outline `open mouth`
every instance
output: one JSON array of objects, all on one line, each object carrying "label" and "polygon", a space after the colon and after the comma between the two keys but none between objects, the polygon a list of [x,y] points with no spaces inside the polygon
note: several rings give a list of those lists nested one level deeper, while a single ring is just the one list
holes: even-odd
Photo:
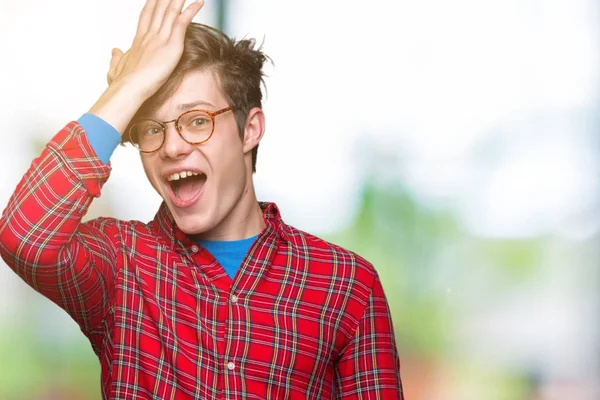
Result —
[{"label": "open mouth", "polygon": [[183,172],[177,173],[170,175],[167,179],[172,192],[178,203],[184,204],[188,203],[196,198],[202,189],[207,179],[207,174],[189,171],[185,171]]}]

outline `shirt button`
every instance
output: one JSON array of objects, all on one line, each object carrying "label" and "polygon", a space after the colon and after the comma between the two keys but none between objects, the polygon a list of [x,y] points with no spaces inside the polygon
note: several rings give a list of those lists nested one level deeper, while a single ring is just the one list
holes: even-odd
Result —
[{"label": "shirt button", "polygon": [[234,370],[235,368],[235,364],[232,362],[228,362],[227,364],[227,368],[230,370]]},{"label": "shirt button", "polygon": [[199,248],[197,245],[193,245],[191,248],[191,251],[195,253],[198,252]]},{"label": "shirt button", "polygon": [[237,303],[238,299],[238,296],[234,295],[232,295],[231,298],[231,302],[233,303]]}]

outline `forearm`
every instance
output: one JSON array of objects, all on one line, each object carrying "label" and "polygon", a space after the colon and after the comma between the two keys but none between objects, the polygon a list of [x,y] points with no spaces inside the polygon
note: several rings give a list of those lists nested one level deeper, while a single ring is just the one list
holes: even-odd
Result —
[{"label": "forearm", "polygon": [[29,169],[22,178],[7,205],[0,220],[0,241],[2,250],[21,260],[42,265],[55,263],[58,253],[69,241],[87,210],[92,198],[99,196],[101,187],[108,177],[111,168],[100,162],[91,149],[83,131],[77,123],[70,123],[51,140],[39,157],[33,160]]},{"label": "forearm", "polygon": [[127,126],[135,114],[149,96],[143,92],[142,85],[134,81],[135,77],[130,79],[115,82],[111,84],[90,109],[89,113],[95,115],[115,128],[120,135],[123,135]]},{"label": "forearm", "polygon": [[110,168],[96,157],[79,125],[73,122],[58,133],[34,161],[19,183],[0,219],[0,254],[7,264],[30,285],[71,313],[81,323],[86,324],[92,310],[94,315],[102,313],[101,309],[106,297],[106,290],[104,286],[109,279],[114,265],[108,265],[99,254],[106,253],[103,258],[115,260],[114,247],[102,231],[95,231],[97,251],[92,253],[90,243],[85,243],[79,235],[81,221],[94,197],[99,196],[101,187],[108,177]]}]

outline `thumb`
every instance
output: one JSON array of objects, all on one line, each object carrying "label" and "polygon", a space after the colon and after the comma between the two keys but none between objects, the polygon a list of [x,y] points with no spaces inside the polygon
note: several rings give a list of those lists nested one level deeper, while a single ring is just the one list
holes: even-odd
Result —
[{"label": "thumb", "polygon": [[115,76],[117,71],[117,67],[124,54],[121,50],[117,48],[113,48],[111,52],[112,56],[110,61],[110,65],[109,70],[107,74],[107,81],[110,86],[111,83]]},{"label": "thumb", "polygon": [[111,52],[112,56],[110,63],[110,67],[111,69],[116,68],[116,67],[118,64],[124,53],[119,49],[117,48],[113,48]]}]

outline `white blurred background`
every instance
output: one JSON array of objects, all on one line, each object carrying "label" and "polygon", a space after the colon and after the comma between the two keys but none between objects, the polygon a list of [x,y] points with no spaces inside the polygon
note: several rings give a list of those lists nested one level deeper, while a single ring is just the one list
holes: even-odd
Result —
[{"label": "white blurred background", "polygon": [[[384,281],[396,327],[407,399],[600,399],[598,239],[600,235],[599,166],[600,94],[600,3],[592,0],[506,0],[340,1],[208,0],[196,21],[218,26],[237,38],[256,37],[275,64],[267,68],[265,109],[268,129],[260,147],[255,181],[260,199],[277,202],[287,223],[349,247],[374,262]],[[112,47],[129,48],[143,1],[31,0],[27,2],[0,0],[0,126],[5,128],[0,153],[0,203],[3,208],[25,170],[47,140],[63,126],[86,112],[103,91]],[[99,398],[99,368],[89,345],[65,313],[20,282],[8,267],[0,267],[0,398]],[[149,221],[161,202],[145,179],[136,149],[119,146],[112,157],[113,174],[89,214]]]}]

